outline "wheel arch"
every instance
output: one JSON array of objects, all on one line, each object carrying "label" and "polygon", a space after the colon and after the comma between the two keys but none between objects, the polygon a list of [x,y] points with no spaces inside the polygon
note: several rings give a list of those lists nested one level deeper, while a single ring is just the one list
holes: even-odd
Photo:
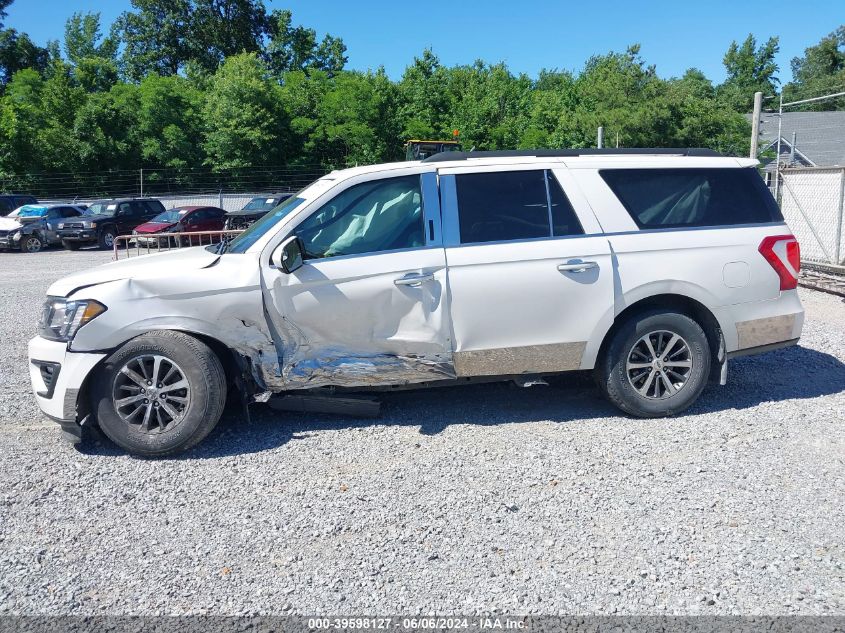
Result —
[{"label": "wheel arch", "polygon": [[594,349],[594,354],[590,361],[590,369],[604,355],[610,342],[614,336],[630,319],[639,314],[650,311],[659,310],[673,311],[681,313],[695,320],[703,329],[707,337],[711,354],[711,380],[718,377],[724,352],[724,338],[723,327],[716,315],[702,301],[685,294],[665,292],[646,296],[630,304],[615,316],[612,323],[602,336],[600,345]]}]

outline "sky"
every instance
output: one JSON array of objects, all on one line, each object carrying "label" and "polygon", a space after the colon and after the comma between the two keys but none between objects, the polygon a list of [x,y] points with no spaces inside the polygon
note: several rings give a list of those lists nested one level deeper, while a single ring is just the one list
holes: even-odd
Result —
[{"label": "sky", "polygon": [[[779,77],[784,83],[791,79],[790,60],[845,22],[845,0],[701,0],[691,1],[543,0],[428,0],[421,2],[410,0],[264,0],[267,8],[290,8],[296,22],[315,29],[320,37],[326,32],[342,37],[348,48],[348,68],[359,70],[375,69],[383,65],[391,78],[399,78],[407,65],[428,46],[445,65],[468,64],[479,58],[492,63],[504,61],[513,72],[534,76],[545,67],[578,71],[591,55],[624,50],[630,44],[639,42],[645,62],[656,65],[660,77],[681,76],[687,68],[696,67],[717,83],[725,79],[722,57],[733,39],[741,41],[752,32],[760,43],[772,35],[780,36]],[[106,26],[131,5],[129,0],[16,0],[9,9],[5,25],[28,33],[39,44],[62,37],[65,20],[75,11],[99,11]]]}]

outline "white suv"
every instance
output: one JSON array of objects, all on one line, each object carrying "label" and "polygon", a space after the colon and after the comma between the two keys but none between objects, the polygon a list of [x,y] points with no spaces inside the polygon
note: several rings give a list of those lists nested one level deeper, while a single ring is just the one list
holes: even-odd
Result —
[{"label": "white suv", "polygon": [[31,378],[40,408],[76,437],[82,425],[96,423],[110,439],[133,453],[152,456],[184,450],[206,437],[221,416],[228,390],[251,402],[279,392],[327,387],[358,389],[429,385],[466,379],[531,381],[568,370],[594,370],[599,387],[620,409],[635,416],[665,416],[684,410],[696,400],[708,381],[725,382],[728,357],[794,344],[802,332],[803,310],[796,291],[800,250],[751,160],[723,157],[709,150],[567,150],[436,155],[424,161],[367,166],[330,173],[281,204],[225,247],[199,247],[112,263],[64,278],[50,287],[37,337],[29,343]]}]

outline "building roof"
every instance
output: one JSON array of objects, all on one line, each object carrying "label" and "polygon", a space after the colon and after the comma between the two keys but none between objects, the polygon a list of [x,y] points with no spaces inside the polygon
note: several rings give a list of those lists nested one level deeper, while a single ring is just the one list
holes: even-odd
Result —
[{"label": "building roof", "polygon": [[[790,152],[793,133],[795,133],[795,151],[802,157],[813,166],[830,166],[834,165],[845,166],[845,111],[829,111],[825,112],[784,112],[781,127],[781,153]],[[759,148],[761,152],[776,145],[778,129],[778,113],[763,113],[761,117]],[[752,114],[747,114],[746,119],[751,120]]]}]

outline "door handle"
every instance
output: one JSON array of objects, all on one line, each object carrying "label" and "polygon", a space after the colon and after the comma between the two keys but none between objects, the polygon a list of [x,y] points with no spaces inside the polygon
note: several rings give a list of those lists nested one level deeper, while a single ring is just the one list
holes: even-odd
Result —
[{"label": "door handle", "polygon": [[433,273],[417,274],[412,273],[396,279],[394,280],[394,284],[398,286],[403,286],[418,287],[424,282],[433,281],[434,277]]},{"label": "door handle", "polygon": [[598,267],[597,263],[593,261],[585,261],[581,262],[575,262],[560,264],[556,267],[559,271],[564,272],[581,273]]}]

